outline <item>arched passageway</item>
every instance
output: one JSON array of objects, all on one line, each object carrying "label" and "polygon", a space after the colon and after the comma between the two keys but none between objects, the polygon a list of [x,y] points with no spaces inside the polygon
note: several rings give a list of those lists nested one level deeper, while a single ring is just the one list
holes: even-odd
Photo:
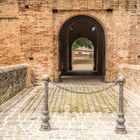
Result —
[{"label": "arched passageway", "polygon": [[[59,38],[59,70],[61,71],[61,75],[64,75],[75,74],[73,71],[72,64],[72,45],[75,40],[82,37],[89,39],[92,43],[94,47],[94,66],[92,70],[92,72],[88,73],[86,72],[81,74],[83,74],[99,75],[104,77],[105,75],[105,38],[104,31],[100,23],[96,20],[95,19],[88,16],[80,15],[81,16],[77,16],[73,17],[67,21],[65,22],[60,31]],[[76,74],[78,75],[78,73],[77,72]],[[80,74],[82,73],[79,73]]]},{"label": "arched passageway", "polygon": [[76,73],[77,71],[77,73],[82,72],[93,72],[93,68],[95,71],[94,66],[95,66],[94,53],[94,46],[92,42],[88,39],[84,37],[79,37],[81,38],[76,39],[73,43],[71,47],[72,47],[72,64],[71,68],[72,68],[71,70]]}]

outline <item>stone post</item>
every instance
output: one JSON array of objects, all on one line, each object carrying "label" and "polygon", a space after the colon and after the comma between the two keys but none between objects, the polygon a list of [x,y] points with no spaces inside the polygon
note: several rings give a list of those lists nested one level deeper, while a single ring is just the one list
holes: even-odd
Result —
[{"label": "stone post", "polygon": [[123,101],[124,87],[125,81],[126,83],[124,76],[120,76],[117,81],[117,82],[119,85],[119,97],[118,110],[118,114],[117,123],[116,127],[115,132],[119,134],[126,134],[127,132],[125,126],[124,122],[125,123],[124,113],[123,106]]},{"label": "stone post", "polygon": [[47,131],[51,130],[50,124],[49,121],[50,119],[48,105],[48,89],[49,85],[48,87],[50,79],[48,75],[45,75],[43,79],[44,83],[44,102],[43,115],[41,119],[42,119],[41,127],[40,130],[43,131]]}]

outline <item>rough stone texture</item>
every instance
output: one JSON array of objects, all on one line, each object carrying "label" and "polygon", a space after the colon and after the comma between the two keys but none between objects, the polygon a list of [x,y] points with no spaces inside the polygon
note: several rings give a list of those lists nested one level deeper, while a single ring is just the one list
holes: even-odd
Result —
[{"label": "rough stone texture", "polygon": [[25,65],[14,65],[16,66],[12,66],[0,67],[0,104],[4,103],[6,101],[14,96],[26,87],[27,79],[27,66]]},{"label": "rough stone texture", "polygon": [[[31,65],[32,70],[32,74],[36,79],[40,79],[44,74],[48,72],[53,79],[58,79],[59,75],[59,32],[63,24],[69,19],[77,15],[86,15],[95,18],[103,27],[105,32],[106,44],[106,81],[114,80],[113,76],[118,73],[120,64],[128,63],[135,64],[140,64],[140,34],[139,36],[140,28],[140,1],[138,0],[76,0],[44,0],[37,1],[35,0],[27,0],[29,1],[21,0],[16,1],[6,0],[2,0],[0,3],[0,63],[1,66],[5,65],[21,63],[27,63]],[[112,13],[110,9],[113,9]]]}]

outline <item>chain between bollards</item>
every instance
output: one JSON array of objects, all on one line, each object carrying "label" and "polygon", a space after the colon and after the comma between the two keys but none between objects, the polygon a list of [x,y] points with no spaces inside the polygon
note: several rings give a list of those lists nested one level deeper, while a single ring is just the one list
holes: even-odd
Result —
[{"label": "chain between bollards", "polygon": [[43,79],[44,83],[44,103],[43,112],[43,116],[41,117],[42,121],[40,130],[43,131],[50,131],[51,129],[51,127],[49,121],[50,119],[48,105],[48,93],[49,83],[50,79],[48,75],[45,75]]},{"label": "chain between bollards", "polygon": [[126,81],[124,77],[125,76],[120,76],[117,81],[117,82],[119,85],[119,98],[118,109],[118,113],[117,124],[115,130],[116,133],[119,134],[126,134],[127,133],[125,125],[124,108],[123,110],[123,99],[124,89],[124,85]]},{"label": "chain between bollards", "polygon": [[[115,132],[118,134],[125,134],[127,133],[125,125],[125,119],[124,115],[123,102],[124,86],[125,82],[126,82],[124,77],[122,76],[120,76],[117,81],[117,82],[119,85],[119,96],[118,111],[117,126],[116,124]],[[41,117],[42,121],[40,130],[43,131],[47,131],[51,130],[51,127],[49,121],[50,119],[48,105],[48,91],[50,79],[48,75],[45,75],[43,79],[44,83],[44,101],[43,116]]]}]

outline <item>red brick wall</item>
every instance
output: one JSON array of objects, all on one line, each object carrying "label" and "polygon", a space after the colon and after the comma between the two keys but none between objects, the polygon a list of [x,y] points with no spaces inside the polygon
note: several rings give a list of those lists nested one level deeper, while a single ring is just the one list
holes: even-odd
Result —
[{"label": "red brick wall", "polygon": [[[131,0],[127,1],[123,0],[109,0],[105,1],[101,0],[68,0],[64,2],[64,0],[59,0],[37,1],[33,0],[29,1],[19,0],[17,1],[7,2],[0,3],[0,66],[19,63],[27,63],[31,65],[32,73],[39,80],[45,73],[49,73],[54,79],[57,79],[59,75],[58,67],[59,57],[59,46],[58,42],[59,36],[59,32],[63,24],[69,19],[74,16],[79,15],[86,15],[92,17],[96,19],[100,22],[103,27],[105,32],[106,46],[106,81],[112,80],[114,76],[118,73],[120,64],[126,63],[139,64],[140,62],[140,58],[137,56],[140,55],[140,46],[139,48],[140,40],[140,2],[137,0]],[[6,19],[7,15],[11,19]],[[114,9],[112,13],[110,9]]]},{"label": "red brick wall", "polygon": [[136,1],[137,0],[132,0],[130,4],[132,5],[129,6],[130,22],[130,30],[129,28],[130,33],[129,46],[129,59],[128,63],[133,64],[140,64],[140,2]]},{"label": "red brick wall", "polygon": [[0,66],[14,64],[21,63],[21,59],[23,54],[21,52],[19,42],[20,42],[19,37],[19,22],[18,9],[18,5],[16,1],[14,1],[16,0],[12,1],[4,2],[6,1],[0,2]]}]

